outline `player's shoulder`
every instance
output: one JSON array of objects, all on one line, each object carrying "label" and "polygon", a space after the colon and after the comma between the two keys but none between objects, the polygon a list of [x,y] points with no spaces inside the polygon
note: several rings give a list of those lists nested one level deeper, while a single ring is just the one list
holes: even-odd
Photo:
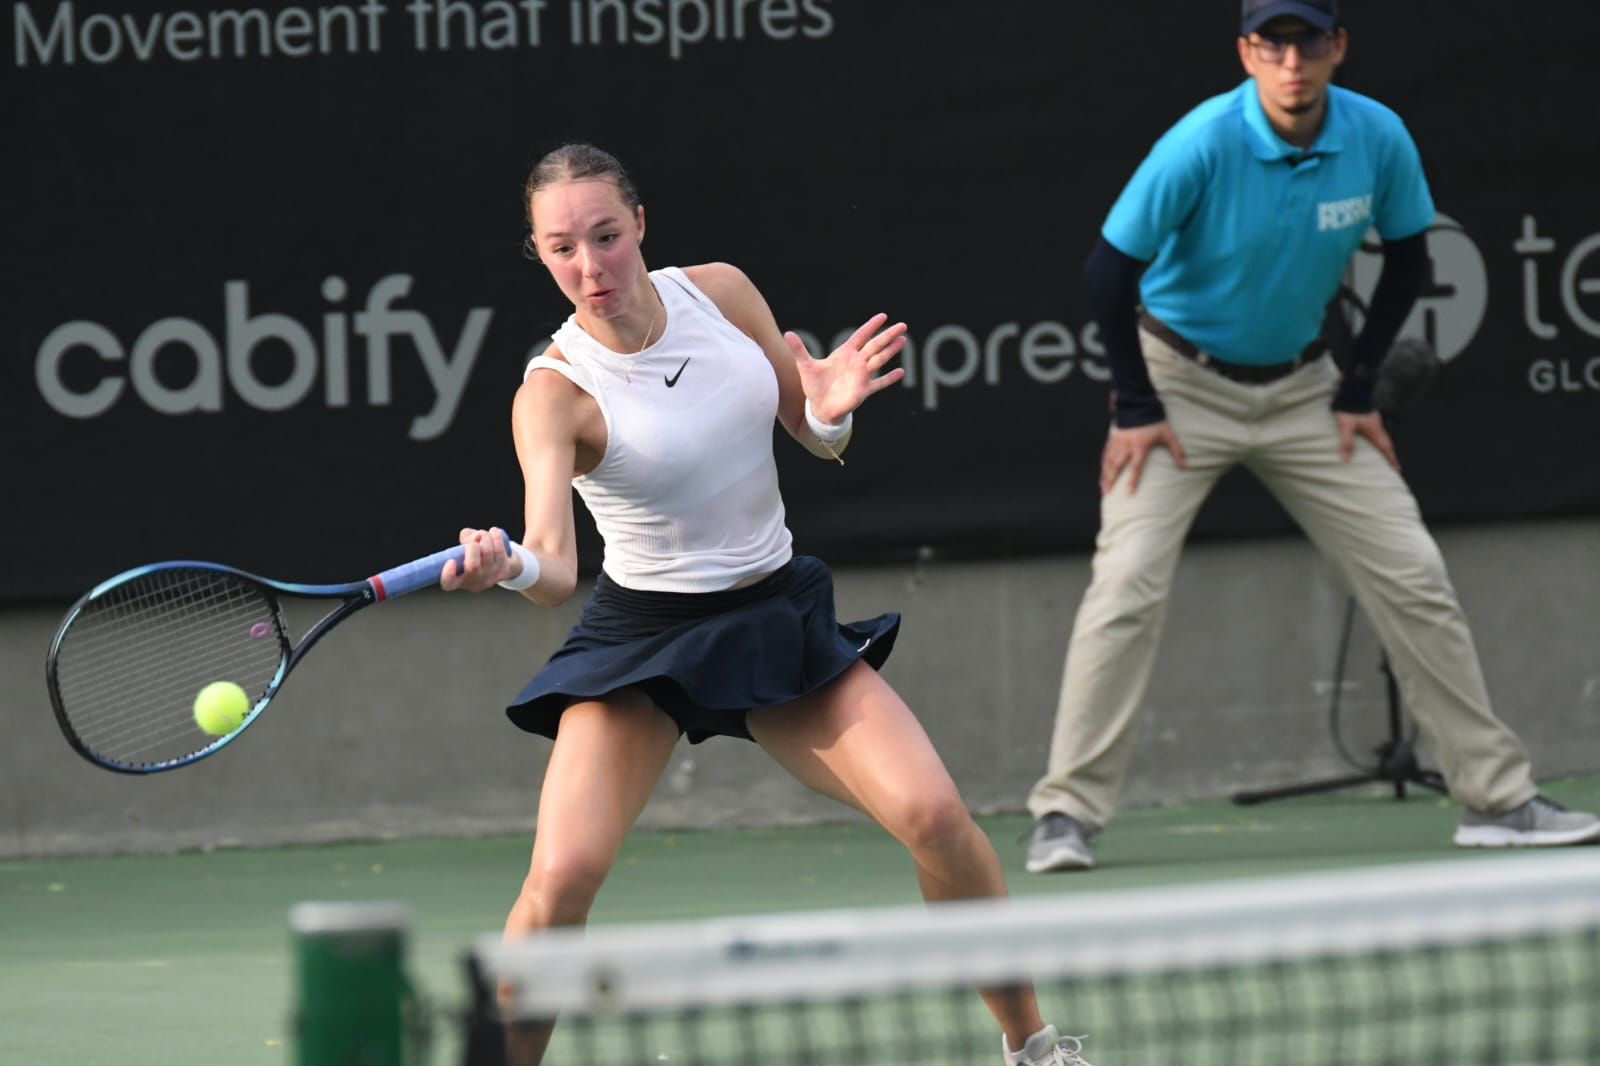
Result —
[{"label": "player's shoulder", "polygon": [[562,402],[570,398],[572,391],[583,391],[573,378],[583,376],[583,370],[569,361],[556,343],[552,342],[530,359],[524,370],[523,380],[517,391],[516,403],[537,405]]},{"label": "player's shoulder", "polygon": [[740,268],[725,262],[715,262],[682,268],[682,273],[715,307],[722,316],[749,335],[755,336],[763,321],[771,317],[763,296],[752,281]]},{"label": "player's shoulder", "polygon": [[1243,94],[1252,83],[1248,81],[1235,89],[1210,97],[1192,108],[1167,130],[1154,149],[1155,153],[1174,157],[1208,157],[1239,142],[1243,129],[1245,100]]},{"label": "player's shoulder", "polygon": [[537,356],[530,360],[512,402],[512,416],[514,424],[532,427],[541,434],[566,435],[584,410],[593,409],[593,386],[589,372],[567,360],[553,343]]},{"label": "player's shoulder", "polygon": [[730,263],[719,261],[681,267],[683,275],[697,288],[720,306],[725,299],[738,299],[754,291],[754,284],[740,268]]},{"label": "player's shoulder", "polygon": [[1188,136],[1198,138],[1213,138],[1225,136],[1232,132],[1243,122],[1247,99],[1246,94],[1252,90],[1253,83],[1247,80],[1234,88],[1207,98],[1192,108],[1173,125],[1173,132],[1181,131]]},{"label": "player's shoulder", "polygon": [[1395,110],[1372,97],[1334,84],[1328,88],[1331,105],[1343,114],[1345,121],[1365,130],[1394,135],[1408,136],[1403,119]]}]

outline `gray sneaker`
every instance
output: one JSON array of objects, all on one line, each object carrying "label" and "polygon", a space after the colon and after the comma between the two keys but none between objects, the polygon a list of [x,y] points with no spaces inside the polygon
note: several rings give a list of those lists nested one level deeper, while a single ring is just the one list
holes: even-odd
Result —
[{"label": "gray sneaker", "polygon": [[1059,812],[1050,812],[1036,822],[1031,832],[1025,868],[1030,873],[1091,869],[1096,865],[1087,843],[1094,832],[1072,817]]},{"label": "gray sneaker", "polygon": [[1489,814],[1469,809],[1465,811],[1454,836],[1454,844],[1463,847],[1544,847],[1572,845],[1600,841],[1600,817],[1590,813],[1571,811],[1540,795],[1520,806],[1500,814]]}]

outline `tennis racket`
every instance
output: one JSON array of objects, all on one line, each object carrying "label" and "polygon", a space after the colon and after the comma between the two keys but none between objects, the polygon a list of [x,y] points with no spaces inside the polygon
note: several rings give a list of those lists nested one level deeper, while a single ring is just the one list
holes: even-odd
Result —
[{"label": "tennis racket", "polygon": [[[71,746],[88,761],[111,771],[144,774],[182,767],[221,750],[258,717],[299,661],[326,633],[360,609],[436,584],[447,560],[462,564],[466,548],[460,545],[386,570],[365,580],[349,584],[313,585],[281,582],[210,562],[170,561],[134,568],[99,584],[72,606],[58,627],[46,658],[47,685],[57,720]],[[202,732],[192,710],[198,690],[214,681],[232,681],[254,702],[238,726],[221,737]],[[282,595],[341,601],[293,643],[280,601]]]}]

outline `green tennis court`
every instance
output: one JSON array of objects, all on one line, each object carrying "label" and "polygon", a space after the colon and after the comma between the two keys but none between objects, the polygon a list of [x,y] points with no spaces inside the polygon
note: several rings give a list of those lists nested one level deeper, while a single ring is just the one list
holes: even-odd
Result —
[{"label": "green tennis court", "polygon": [[[0,862],[0,1027],[7,1066],[205,1066],[291,1062],[292,948],[286,913],[298,901],[393,900],[406,904],[413,917],[408,943],[410,970],[436,1008],[454,1009],[464,996],[459,959],[472,938],[497,927],[519,883],[530,841],[522,837],[411,840],[271,850],[227,850],[169,855]],[[1346,794],[1303,798],[1247,808],[1220,803],[1126,812],[1097,850],[1103,866],[1092,873],[1039,877],[1011,873],[1014,894],[1038,896],[1443,859],[1474,860],[1448,843],[1458,809],[1429,793],[1398,802],[1386,796]],[[631,838],[593,913],[597,923],[912,903],[918,898],[905,854],[873,826],[853,825],[737,832],[637,832]],[[1020,870],[1024,817],[982,818],[1009,872]],[[1546,794],[1573,807],[1600,807],[1600,775],[1550,783]],[[440,1028],[430,1062],[456,1063],[456,1033]]]}]

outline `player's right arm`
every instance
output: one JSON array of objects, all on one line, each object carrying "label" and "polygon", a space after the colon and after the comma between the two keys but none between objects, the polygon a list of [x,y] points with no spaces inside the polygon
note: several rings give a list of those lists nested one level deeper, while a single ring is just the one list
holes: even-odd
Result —
[{"label": "player's right arm", "polygon": [[553,606],[565,602],[576,589],[578,570],[572,478],[579,469],[580,450],[589,450],[580,443],[585,422],[600,419],[598,407],[588,394],[557,372],[537,369],[526,376],[513,401],[513,436],[524,483],[524,546],[536,554],[540,562],[540,579],[523,593],[538,604]]},{"label": "player's right arm", "polygon": [[1092,312],[1099,329],[1113,383],[1112,401],[1115,424],[1120,428],[1131,428],[1165,421],[1164,409],[1151,381],[1141,348],[1138,325],[1139,281],[1149,262],[1129,256],[1101,235],[1085,264],[1084,275]]},{"label": "player's right arm", "polygon": [[1140,279],[1168,237],[1186,222],[1209,186],[1211,169],[1203,138],[1191,135],[1197,121],[1188,117],[1160,139],[1119,196],[1103,224],[1099,238],[1084,267],[1092,313],[1099,328],[1113,382],[1112,425],[1101,458],[1098,480],[1101,493],[1108,493],[1126,468],[1128,493],[1135,492],[1150,450],[1165,446],[1181,469],[1187,459],[1149,376],[1139,336]]},{"label": "player's right arm", "polygon": [[[514,398],[512,416],[513,438],[524,481],[524,534],[521,545],[536,556],[538,568],[535,583],[520,590],[524,596],[544,606],[557,606],[571,597],[577,585],[577,555],[571,477],[594,466],[603,447],[603,419],[593,398],[557,372],[536,369],[525,377]],[[440,579],[443,589],[480,591],[524,573],[522,560],[507,557],[502,530],[464,528],[459,535],[467,554],[460,569],[448,564]],[[589,439],[597,427],[601,440]]]},{"label": "player's right arm", "polygon": [[1166,447],[1180,468],[1186,466],[1186,456],[1150,379],[1140,343],[1137,321],[1139,278],[1148,263],[1126,255],[1101,236],[1084,270],[1093,311],[1113,376],[1113,421],[1101,458],[1097,484],[1102,495],[1109,493],[1125,468],[1128,472],[1127,493],[1135,492],[1150,451],[1155,447]]}]

